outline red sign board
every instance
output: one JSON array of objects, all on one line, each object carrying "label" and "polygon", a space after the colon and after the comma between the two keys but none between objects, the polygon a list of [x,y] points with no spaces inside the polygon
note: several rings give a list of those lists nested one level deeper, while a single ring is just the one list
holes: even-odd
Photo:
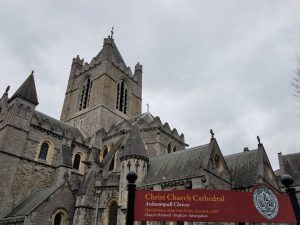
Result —
[{"label": "red sign board", "polygon": [[199,222],[240,222],[275,223],[296,223],[295,216],[289,198],[286,194],[275,194],[271,189],[266,186],[260,185],[255,188],[252,192],[246,192],[226,190],[211,190],[203,189],[164,191],[136,191],[135,204],[135,221],[176,221]]}]

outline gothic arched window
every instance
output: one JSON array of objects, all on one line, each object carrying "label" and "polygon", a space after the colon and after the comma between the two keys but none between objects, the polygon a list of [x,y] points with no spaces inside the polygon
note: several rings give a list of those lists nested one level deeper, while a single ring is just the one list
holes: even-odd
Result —
[{"label": "gothic arched window", "polygon": [[124,113],[125,115],[128,111],[128,89],[126,84],[124,80],[121,81],[121,82],[117,84],[117,96],[116,109]]},{"label": "gothic arched window", "polygon": [[117,213],[118,207],[116,202],[113,202],[111,205],[109,212],[109,223],[107,224],[112,225],[117,225]]},{"label": "gothic arched window", "polygon": [[61,213],[57,213],[55,216],[53,225],[61,225],[62,220],[62,216]]},{"label": "gothic arched window", "polygon": [[79,110],[81,110],[87,108],[89,104],[90,94],[92,83],[89,77],[87,78],[86,78],[83,84],[81,92],[80,99]]},{"label": "gothic arched window", "polygon": [[109,171],[113,171],[115,168],[115,155],[112,159],[109,169]]},{"label": "gothic arched window", "polygon": [[66,210],[62,209],[58,209],[53,215],[52,225],[64,225],[68,224],[68,212],[67,214]]},{"label": "gothic arched window", "polygon": [[81,158],[80,154],[76,154],[74,158],[73,167],[73,169],[79,170],[81,159]]},{"label": "gothic arched window", "polygon": [[173,152],[176,152],[177,150],[176,146],[173,147]]},{"label": "gothic arched window", "polygon": [[47,157],[49,148],[49,144],[44,142],[41,146],[39,154],[39,159],[43,160],[47,160]]},{"label": "gothic arched window", "polygon": [[108,152],[108,150],[107,146],[104,146],[104,149],[102,159],[104,159]]},{"label": "gothic arched window", "polygon": [[167,147],[167,153],[171,153],[171,144],[169,143]]}]

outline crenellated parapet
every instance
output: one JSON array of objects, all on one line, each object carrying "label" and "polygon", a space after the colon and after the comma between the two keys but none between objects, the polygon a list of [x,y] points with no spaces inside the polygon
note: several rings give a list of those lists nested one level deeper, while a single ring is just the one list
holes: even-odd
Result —
[{"label": "crenellated parapet", "polygon": [[81,60],[78,54],[76,57],[77,58],[73,58],[72,63],[73,64],[77,64],[82,66],[84,62],[84,61],[83,57]]},{"label": "crenellated parapet", "polygon": [[[80,61],[80,63],[78,69],[75,74],[77,76],[79,76],[100,65],[103,61],[101,58],[96,58],[96,57],[92,59],[90,63],[86,62],[85,63],[83,59],[78,61]],[[112,65],[128,76],[128,78],[136,82],[138,82],[139,78],[138,77],[139,72],[135,71],[135,74],[133,74],[131,69],[130,67],[123,64],[124,63],[118,63],[113,57],[111,62],[112,64]],[[73,62],[73,63],[77,63],[77,61],[74,57]],[[142,67],[142,65],[139,66]],[[137,70],[140,71],[142,70]]]},{"label": "crenellated parapet", "polygon": [[77,70],[76,70],[74,75],[79,76],[96,67],[100,65],[105,60],[109,60],[113,66],[128,76],[128,78],[140,84],[141,84],[142,80],[142,66],[140,63],[136,63],[134,75],[130,67],[126,65],[115,44],[113,39],[109,36],[108,37],[104,39],[103,45],[103,49],[99,52],[100,53],[89,62],[91,63],[85,62],[84,63],[84,59],[79,57],[79,55],[78,54],[76,58],[73,58],[72,65],[76,65]]},{"label": "crenellated parapet", "polygon": [[106,37],[108,38],[104,38],[103,44],[103,48],[105,45],[111,45],[112,46],[114,42],[113,38],[110,36]]}]

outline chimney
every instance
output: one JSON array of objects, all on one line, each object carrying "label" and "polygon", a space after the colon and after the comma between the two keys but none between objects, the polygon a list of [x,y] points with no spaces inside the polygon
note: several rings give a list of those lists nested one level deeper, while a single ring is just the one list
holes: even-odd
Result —
[{"label": "chimney", "polygon": [[249,148],[248,147],[244,147],[244,152],[248,152],[249,150]]}]

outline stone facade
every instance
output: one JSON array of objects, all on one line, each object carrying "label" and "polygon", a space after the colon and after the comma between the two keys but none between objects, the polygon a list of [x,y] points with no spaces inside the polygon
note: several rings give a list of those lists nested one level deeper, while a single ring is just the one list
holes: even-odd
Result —
[{"label": "stone facade", "polygon": [[[69,124],[77,126],[83,132],[90,137],[98,130],[102,128],[108,130],[112,125],[141,113],[142,89],[142,66],[137,64],[133,75],[129,66],[128,68],[120,55],[112,37],[108,37],[104,41],[103,49],[99,53],[90,63],[85,62],[77,56],[73,61],[69,78],[67,91],[61,116],[61,120]],[[127,105],[127,112],[123,114],[122,110],[116,110],[116,106],[118,101],[118,95],[122,93],[117,91],[118,85],[123,81],[126,88],[126,99],[123,103]],[[82,84],[89,79],[88,88]],[[87,102],[81,103],[82,99]],[[87,92],[84,91],[86,87]],[[87,105],[82,106],[83,103]]]},{"label": "stone facade", "polygon": [[155,117],[149,111],[141,114],[142,94],[142,66],[137,62],[134,72],[126,65],[112,37],[105,38],[102,50],[88,63],[78,56],[73,59],[60,121],[35,110],[38,103],[33,73],[10,98],[7,89],[0,101],[0,225],[12,224],[91,225],[125,225],[127,205],[126,175],[130,171],[135,171],[138,175],[137,185],[139,189],[156,190],[165,190],[184,189],[188,183],[191,188],[250,190],[257,183],[266,182],[280,192],[277,181],[262,144],[259,144],[257,149],[224,157],[215,138],[211,137],[207,144],[188,149],[183,134],[179,134],[176,128],[171,128],[168,123],[162,123],[159,117]]}]

